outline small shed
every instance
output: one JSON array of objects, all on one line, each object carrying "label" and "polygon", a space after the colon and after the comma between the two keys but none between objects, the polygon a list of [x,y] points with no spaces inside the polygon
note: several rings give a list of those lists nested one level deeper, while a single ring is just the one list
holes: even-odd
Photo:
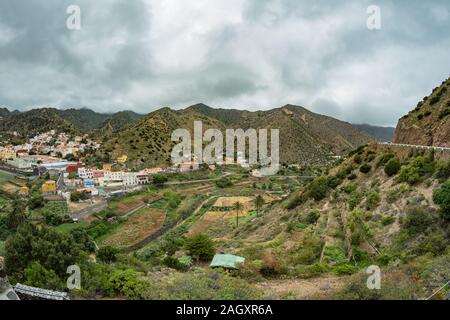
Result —
[{"label": "small shed", "polygon": [[243,264],[245,262],[245,258],[242,257],[229,254],[216,254],[213,259],[210,265],[210,267],[215,268],[238,269],[239,269],[239,264]]}]

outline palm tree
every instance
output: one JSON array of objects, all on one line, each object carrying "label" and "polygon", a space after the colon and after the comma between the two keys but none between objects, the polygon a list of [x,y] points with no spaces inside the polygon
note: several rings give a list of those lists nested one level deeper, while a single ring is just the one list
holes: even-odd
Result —
[{"label": "palm tree", "polygon": [[233,207],[236,211],[236,228],[238,227],[239,215],[239,213],[243,208],[242,204],[239,201],[235,203]]},{"label": "palm tree", "polygon": [[260,195],[258,195],[255,199],[254,201],[256,209],[257,209],[257,216],[259,216],[259,213],[261,208],[265,203],[265,202],[262,196]]}]

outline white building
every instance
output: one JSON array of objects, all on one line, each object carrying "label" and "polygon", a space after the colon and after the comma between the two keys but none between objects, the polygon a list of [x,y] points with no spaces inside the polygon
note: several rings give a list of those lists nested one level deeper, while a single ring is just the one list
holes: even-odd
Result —
[{"label": "white building", "polygon": [[78,176],[82,179],[93,179],[94,177],[93,170],[91,168],[87,168],[83,167],[82,168],[78,168]]}]

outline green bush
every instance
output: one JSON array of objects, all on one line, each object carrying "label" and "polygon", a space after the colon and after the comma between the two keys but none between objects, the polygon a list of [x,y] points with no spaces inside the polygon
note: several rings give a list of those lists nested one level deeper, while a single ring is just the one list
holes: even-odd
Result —
[{"label": "green bush", "polygon": [[138,279],[136,271],[129,269],[123,270],[117,270],[113,271],[109,279],[108,284],[109,293],[112,295],[122,295],[130,299],[142,299],[147,288],[148,288],[148,284]]},{"label": "green bush", "polygon": [[372,210],[376,208],[379,204],[380,200],[380,197],[378,191],[374,190],[371,190],[367,196],[366,203],[366,210]]},{"label": "green bush", "polygon": [[355,191],[351,193],[348,200],[349,208],[351,210],[355,209],[361,202],[363,198],[363,194],[359,192]]},{"label": "green bush", "polygon": [[117,260],[117,256],[119,252],[116,248],[111,247],[107,246],[109,247],[104,247],[99,249],[97,253],[97,257],[101,262],[108,263],[114,262]]},{"label": "green bush", "polygon": [[189,254],[189,255],[198,260],[205,261],[210,261],[215,253],[215,248],[214,243],[207,235],[203,234],[199,234],[186,239],[185,243],[185,247]]},{"label": "green bush", "polygon": [[196,273],[173,273],[169,276],[163,278],[156,276],[151,276],[149,282],[150,287],[146,290],[144,299],[148,300],[240,300],[254,300],[263,298],[261,292],[255,287],[251,285],[241,277],[235,277],[219,272],[207,272],[203,271]]},{"label": "green bush", "polygon": [[220,188],[224,188],[231,187],[233,184],[231,180],[225,177],[223,178],[219,179],[221,180],[216,181],[216,186]]},{"label": "green bush", "polygon": [[386,174],[390,177],[396,175],[400,170],[401,166],[400,162],[397,158],[393,158],[389,160],[385,166],[384,170]]},{"label": "green bush", "polygon": [[391,216],[386,216],[388,217],[385,217],[381,220],[381,224],[384,226],[390,225],[394,223],[396,220],[396,218]]},{"label": "green bush", "polygon": [[161,185],[167,182],[168,181],[168,177],[164,174],[155,174],[152,179],[153,183],[157,185]]},{"label": "green bush", "polygon": [[363,164],[360,168],[360,172],[366,174],[370,172],[372,168],[369,164]]},{"label": "green bush", "polygon": [[345,193],[350,194],[355,191],[356,191],[357,187],[357,185],[353,183],[349,183],[349,184],[343,187],[342,189]]},{"label": "green bush", "polygon": [[438,180],[443,181],[449,178],[450,178],[450,160],[448,161],[440,161],[437,163],[435,175]]},{"label": "green bush", "polygon": [[314,224],[319,220],[320,216],[320,212],[318,210],[314,210],[309,212],[306,218],[306,222],[310,224]]},{"label": "green bush", "polygon": [[413,185],[417,183],[421,180],[419,169],[415,167],[409,166],[403,166],[400,172],[399,177],[399,181],[401,182],[405,182],[411,185]]},{"label": "green bush", "polygon": [[291,197],[289,199],[287,204],[286,205],[286,209],[291,210],[297,207],[305,202],[307,198],[303,193],[299,194],[295,194]]},{"label": "green bush", "polygon": [[383,153],[385,154],[381,155],[376,165],[378,167],[385,165],[388,161],[395,157],[395,155],[391,153]]},{"label": "green bush", "polygon": [[350,174],[347,178],[348,180],[352,180],[351,181],[356,179],[357,177],[358,176],[354,173]]},{"label": "green bush", "polygon": [[333,269],[333,272],[339,275],[351,275],[357,272],[358,272],[358,267],[351,263],[346,263],[344,264],[335,266]]},{"label": "green bush", "polygon": [[359,164],[363,163],[362,162],[362,157],[358,154],[356,155],[355,155],[353,159],[354,163]]},{"label": "green bush", "polygon": [[406,211],[407,215],[403,222],[404,227],[408,233],[408,234],[413,235],[424,232],[429,227],[436,222],[435,217],[425,208],[418,206],[409,206]]},{"label": "green bush", "polygon": [[64,289],[63,283],[53,270],[48,270],[42,266],[39,262],[35,261],[29,267],[24,270],[24,279],[23,283],[30,286],[34,287],[43,288],[51,290],[60,290]]},{"label": "green bush", "polygon": [[323,199],[327,196],[330,189],[328,177],[323,176],[318,178],[317,178],[310,183],[308,187],[308,195],[314,199],[314,200],[319,201]]},{"label": "green bush", "polygon": [[433,201],[440,206],[443,216],[446,220],[450,220],[450,180],[448,180],[439,187],[438,189],[434,190],[433,195]]}]

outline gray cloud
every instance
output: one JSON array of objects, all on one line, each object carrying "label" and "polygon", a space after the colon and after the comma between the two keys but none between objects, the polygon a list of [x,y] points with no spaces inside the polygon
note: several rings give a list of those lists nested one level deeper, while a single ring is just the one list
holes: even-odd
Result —
[{"label": "gray cloud", "polygon": [[[353,122],[392,125],[434,87],[449,76],[450,56],[450,5],[447,0],[416,1],[340,1],[256,0],[198,1],[168,0],[103,1],[73,0],[44,1],[34,0],[3,0],[0,7],[0,104],[11,108],[26,109],[38,106],[89,107],[99,111],[113,111],[125,108],[147,113],[161,106],[183,107],[200,101],[214,106],[255,109],[267,109],[289,103],[302,105],[312,110]],[[382,8],[382,30],[370,32],[366,27],[366,8],[374,3]],[[66,28],[66,7],[71,4],[80,5],[82,15],[82,30],[72,32]]]}]

